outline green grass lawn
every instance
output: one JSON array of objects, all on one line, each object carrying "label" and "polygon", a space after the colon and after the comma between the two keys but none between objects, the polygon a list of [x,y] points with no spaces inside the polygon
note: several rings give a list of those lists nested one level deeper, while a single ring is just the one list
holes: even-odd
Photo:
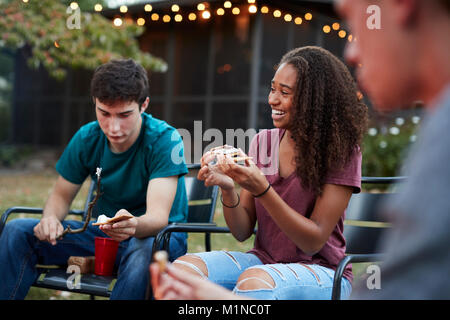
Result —
[{"label": "green grass lawn", "polygon": [[[57,174],[53,171],[46,170],[38,173],[0,173],[0,213],[2,213],[8,208],[12,206],[19,206],[42,207],[51,191],[56,180]],[[237,241],[229,234],[214,234],[211,236],[212,250],[223,250],[246,251],[252,248],[254,236],[242,243]],[[80,294],[57,291],[32,287],[29,292],[26,299],[38,300],[59,299],[89,299],[89,296]],[[188,252],[195,252],[204,251],[204,237],[200,234],[190,234],[188,240]],[[84,200],[87,194],[89,182],[86,182],[73,202],[72,209],[82,209],[84,205]],[[220,201],[218,201],[215,217],[215,222],[220,226],[225,226]],[[354,265],[355,280],[364,275],[367,265],[364,264]],[[28,216],[24,214],[19,214],[12,218]]]}]

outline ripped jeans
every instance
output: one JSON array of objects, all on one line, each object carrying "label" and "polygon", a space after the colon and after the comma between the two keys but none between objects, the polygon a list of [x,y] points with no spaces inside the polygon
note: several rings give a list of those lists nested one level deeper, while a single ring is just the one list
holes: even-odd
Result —
[{"label": "ripped jeans", "polygon": [[[207,270],[208,279],[213,282],[233,291],[234,294],[250,297],[256,299],[285,300],[326,300],[331,298],[333,284],[334,270],[318,265],[309,265],[297,263],[283,264],[263,264],[259,258],[253,254],[238,252],[213,251],[192,254],[202,259],[206,266]],[[262,289],[248,290],[240,290],[237,281],[242,272],[254,268],[258,268],[269,274],[275,284],[274,286],[265,280],[259,279],[263,283]],[[351,282],[343,277],[341,287],[341,299],[348,299],[352,289]],[[206,278],[199,268],[190,263],[178,260],[174,263],[180,263],[195,270],[201,275]]]}]

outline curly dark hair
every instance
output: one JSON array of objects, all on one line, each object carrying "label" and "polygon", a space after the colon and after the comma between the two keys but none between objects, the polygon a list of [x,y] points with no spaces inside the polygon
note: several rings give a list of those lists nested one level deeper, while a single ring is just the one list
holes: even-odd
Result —
[{"label": "curly dark hair", "polygon": [[352,76],[344,63],[331,53],[323,48],[309,46],[294,49],[284,55],[281,60],[279,65],[286,63],[296,68],[298,74],[294,100],[294,110],[293,119],[289,129],[296,144],[295,157],[297,174],[300,178],[303,186],[318,195],[322,194],[322,189],[326,178],[329,173],[346,165],[362,142],[363,137],[367,129],[368,117],[367,106],[360,101],[356,84]]},{"label": "curly dark hair", "polygon": [[140,108],[148,95],[149,88],[149,84],[146,70],[132,59],[120,59],[116,60],[112,60],[107,63],[100,66],[95,70],[91,83],[91,95],[94,99],[97,98],[100,102],[112,105],[113,104],[119,102],[137,102]]}]

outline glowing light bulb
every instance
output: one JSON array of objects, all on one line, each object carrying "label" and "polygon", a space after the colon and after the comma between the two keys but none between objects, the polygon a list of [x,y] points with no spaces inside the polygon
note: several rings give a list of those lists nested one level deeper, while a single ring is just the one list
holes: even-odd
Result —
[{"label": "glowing light bulb", "polygon": [[97,12],[103,11],[102,10],[103,8],[101,4],[97,4],[94,6],[94,10]]},{"label": "glowing light bulb", "polygon": [[338,32],[338,36],[341,38],[345,38],[347,33],[346,32],[345,30],[341,30]]},{"label": "glowing light bulb", "polygon": [[122,19],[120,18],[116,18],[113,20],[113,24],[117,27],[120,27],[123,23]]},{"label": "glowing light bulb", "polygon": [[204,19],[208,19],[212,16],[211,15],[209,11],[206,10],[202,12],[202,18]]}]

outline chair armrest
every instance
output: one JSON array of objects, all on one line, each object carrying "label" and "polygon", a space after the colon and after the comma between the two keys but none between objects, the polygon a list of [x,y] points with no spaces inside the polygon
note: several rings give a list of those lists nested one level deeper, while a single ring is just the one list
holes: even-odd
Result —
[{"label": "chair armrest", "polygon": [[203,233],[230,233],[229,228],[225,227],[219,227],[214,223],[171,223],[160,231],[156,236],[153,245],[152,252],[155,252],[161,249],[161,244],[163,244],[163,249],[167,251],[168,242],[165,241],[172,232],[180,232]]},{"label": "chair armrest", "polygon": [[353,255],[348,255],[340,261],[335,273],[333,281],[332,300],[340,300],[341,292],[341,284],[344,271],[346,266],[350,263],[354,263],[373,262],[380,261],[384,260],[384,254],[355,254]]},{"label": "chair armrest", "polygon": [[[9,216],[14,213],[18,213],[37,214],[42,214],[43,210],[43,208],[31,207],[25,207],[18,206],[14,207],[11,207],[6,210],[5,211],[2,215],[0,219],[0,236]],[[81,210],[71,210],[67,213],[69,214],[76,215],[83,215],[85,211]]]}]

